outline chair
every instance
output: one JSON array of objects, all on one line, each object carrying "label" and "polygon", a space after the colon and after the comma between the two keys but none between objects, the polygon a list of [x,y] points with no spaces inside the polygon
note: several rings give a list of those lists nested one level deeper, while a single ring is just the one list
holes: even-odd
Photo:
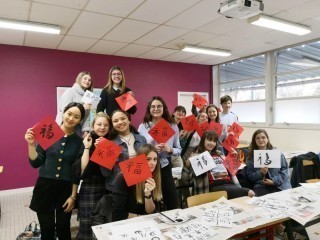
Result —
[{"label": "chair", "polygon": [[315,165],[313,161],[311,160],[304,159],[302,162],[303,162],[303,166],[305,174],[307,184],[308,183],[313,183],[318,182],[320,181],[320,177],[316,169],[315,170]]},{"label": "chair", "polygon": [[195,195],[187,198],[187,203],[188,207],[191,207],[214,201],[222,197],[228,198],[227,193],[226,191],[215,191],[217,192],[202,193],[204,194]]}]

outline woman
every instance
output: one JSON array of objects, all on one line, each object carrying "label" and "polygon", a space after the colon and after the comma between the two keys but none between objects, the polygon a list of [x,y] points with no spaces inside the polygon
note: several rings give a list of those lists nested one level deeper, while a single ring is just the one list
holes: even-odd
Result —
[{"label": "woman", "polygon": [[[212,192],[224,190],[228,192],[228,199],[231,199],[244,196],[249,196],[251,197],[255,195],[253,191],[249,189],[245,188],[241,188],[236,176],[230,174],[228,170],[224,167],[223,162],[225,157],[217,150],[218,137],[217,133],[211,130],[207,130],[202,136],[198,147],[194,154],[195,155],[200,154],[206,151],[210,153],[213,159],[216,164],[216,167],[207,172],[202,174],[198,176],[195,176],[191,168],[191,164],[189,159],[187,160],[182,174],[183,180],[187,183],[194,182],[194,194],[199,194],[208,192]],[[237,154],[235,150],[233,154]]]},{"label": "woman", "polygon": [[106,138],[109,131],[110,123],[110,119],[105,113],[99,112],[95,117],[92,124],[92,131],[84,138],[83,143],[84,146],[80,152],[77,167],[81,175],[82,182],[79,194],[79,214],[80,220],[79,231],[76,240],[85,239],[95,239],[92,232],[91,225],[91,213],[95,208],[96,204],[102,196],[103,196],[107,193],[104,186],[104,177],[101,172],[98,164],[94,162],[89,160],[95,149],[97,145],[101,139]]},{"label": "woman", "polygon": [[161,185],[160,164],[158,160],[158,153],[156,148],[152,145],[148,144],[144,144],[137,150],[137,155],[145,154],[148,162],[149,167],[152,173],[152,177],[143,182],[130,187],[128,187],[121,172],[118,176],[115,181],[115,189],[113,193],[113,212],[112,210],[113,219],[119,220],[128,219],[129,213],[139,215],[155,213],[156,205],[160,204],[162,197]]},{"label": "woman", "polygon": [[[115,99],[120,96],[126,93],[129,93],[133,95],[133,93],[130,88],[126,88],[126,82],[123,70],[119,67],[118,66],[114,66],[110,69],[109,74],[108,83],[102,91],[100,95],[101,99],[97,107],[97,112],[104,112],[104,111],[110,116],[116,110],[121,108]],[[135,113],[137,109],[136,106],[134,106],[127,110],[128,113],[133,114]]]},{"label": "woman", "polygon": [[[93,89],[93,82],[92,78],[91,73],[86,71],[81,71],[78,75],[75,82],[72,87],[67,90],[62,94],[58,107],[58,112],[56,118],[56,122],[59,124],[63,123],[62,122],[62,114],[64,109],[69,103],[74,102],[81,103],[81,100],[86,90],[92,91]],[[91,104],[82,104],[85,109],[85,115],[82,122],[76,128],[76,130],[80,136],[84,136],[88,133],[90,132],[90,114]]]},{"label": "woman", "polygon": [[45,150],[39,145],[35,146],[34,132],[32,128],[27,129],[25,136],[28,146],[28,151],[29,161],[32,167],[39,168],[39,176],[34,188],[30,206],[31,209],[36,212],[40,224],[42,240],[53,240],[56,232],[58,238],[62,240],[71,240],[70,223],[71,214],[77,195],[77,185],[73,184],[74,178],[71,169],[72,164],[75,162],[82,144],[82,140],[75,132],[75,128],[85,116],[85,108],[79,103],[68,103],[63,112],[61,129],[65,134],[65,136]]},{"label": "woman", "polygon": [[[172,172],[171,157],[173,156],[180,155],[181,149],[179,141],[179,130],[176,124],[174,124],[171,116],[169,112],[166,104],[162,97],[158,96],[152,97],[147,106],[146,112],[144,118],[143,123],[139,125],[138,130],[141,135],[145,137],[148,143],[155,145],[155,146],[159,153],[161,168],[161,174],[162,190],[164,202],[167,211],[178,207],[178,198],[176,189],[174,181],[172,176]],[[157,143],[151,136],[148,132],[151,128],[157,124],[162,118],[168,122],[171,126],[175,133],[166,143]]]},{"label": "woman", "polygon": [[249,179],[254,185],[254,190],[257,196],[261,196],[265,195],[269,193],[277,192],[288,189],[291,189],[290,174],[288,164],[283,154],[281,153],[281,168],[270,168],[266,167],[260,168],[254,168],[253,160],[254,156],[254,150],[270,150],[274,149],[272,145],[269,140],[269,137],[267,133],[264,129],[258,129],[253,134],[251,143],[249,149],[248,158],[246,162],[247,166],[247,174]]},{"label": "woman", "polygon": [[105,178],[105,187],[108,191],[113,192],[114,188],[114,182],[115,178],[120,171],[118,163],[123,161],[136,156],[137,155],[137,151],[139,147],[146,143],[146,139],[137,132],[135,128],[131,124],[130,117],[128,113],[122,110],[115,110],[111,116],[111,120],[112,128],[110,134],[110,139],[122,148],[122,151],[118,158],[114,168],[110,170],[104,167],[100,166],[100,170]]}]

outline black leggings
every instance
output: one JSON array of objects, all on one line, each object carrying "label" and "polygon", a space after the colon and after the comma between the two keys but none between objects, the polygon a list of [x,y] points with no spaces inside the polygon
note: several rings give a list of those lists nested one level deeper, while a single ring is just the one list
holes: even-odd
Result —
[{"label": "black leggings", "polygon": [[172,174],[172,172],[171,161],[166,167],[162,168],[161,169],[161,181],[162,189],[163,199],[166,209],[166,210],[170,210],[178,208],[178,196],[176,188]]},{"label": "black leggings", "polygon": [[70,222],[71,216],[71,211],[70,213],[58,212],[53,211],[49,213],[37,213],[37,216],[40,224],[41,234],[41,240],[55,240],[55,231],[59,240],[71,240]]}]

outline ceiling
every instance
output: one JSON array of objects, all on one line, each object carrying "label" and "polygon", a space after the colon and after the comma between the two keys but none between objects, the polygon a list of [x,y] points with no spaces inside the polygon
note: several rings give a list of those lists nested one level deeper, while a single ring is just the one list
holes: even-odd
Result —
[{"label": "ceiling", "polygon": [[[225,0],[0,0],[0,17],[14,19],[55,24],[62,26],[62,33],[58,35],[45,34],[11,30],[0,29],[0,44],[5,44],[53,49],[100,54],[169,61],[209,65],[213,65],[291,45],[320,38],[320,0],[263,0],[264,6],[264,14],[310,26],[312,30],[310,34],[299,36],[268,29],[248,24],[246,20],[230,19],[218,14],[219,4]],[[183,52],[179,51],[178,44],[185,43],[205,47],[225,49],[232,51],[232,55],[228,57],[218,57],[207,55]]]}]

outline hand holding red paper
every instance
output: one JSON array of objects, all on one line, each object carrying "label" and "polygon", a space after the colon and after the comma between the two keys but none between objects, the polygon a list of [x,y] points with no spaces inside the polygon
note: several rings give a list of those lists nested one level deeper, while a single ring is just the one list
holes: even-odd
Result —
[{"label": "hand holding red paper", "polygon": [[119,155],[121,154],[122,148],[111,141],[108,140],[104,138],[100,140],[98,145],[97,146],[90,159],[92,161],[98,163],[98,164],[111,170],[115,164]]},{"label": "hand holding red paper", "polygon": [[144,153],[135,157],[119,163],[119,166],[126,182],[128,187],[144,181],[152,177],[152,174],[149,167],[147,159]]},{"label": "hand holding red paper", "polygon": [[65,134],[61,129],[61,128],[55,121],[51,116],[48,116],[38,123],[32,128],[34,133],[34,137],[36,141],[40,144],[41,147],[45,150],[63,137]]},{"label": "hand holding red paper", "polygon": [[126,93],[116,98],[116,100],[119,105],[123,111],[126,111],[138,103],[137,102],[134,98],[133,95],[134,94]]},{"label": "hand holding red paper", "polygon": [[171,126],[166,120],[162,119],[159,122],[151,128],[148,132],[154,140],[158,143],[166,143],[175,133]]},{"label": "hand holding red paper", "polygon": [[193,114],[191,115],[186,117],[182,119],[181,118],[181,123],[184,130],[189,131],[193,131],[197,129],[198,125],[196,118]]},{"label": "hand holding red paper", "polygon": [[193,99],[192,104],[196,106],[197,108],[201,109],[208,104],[207,103],[206,97],[205,99],[203,96],[202,96],[195,93],[194,96],[193,94],[194,100]]}]

